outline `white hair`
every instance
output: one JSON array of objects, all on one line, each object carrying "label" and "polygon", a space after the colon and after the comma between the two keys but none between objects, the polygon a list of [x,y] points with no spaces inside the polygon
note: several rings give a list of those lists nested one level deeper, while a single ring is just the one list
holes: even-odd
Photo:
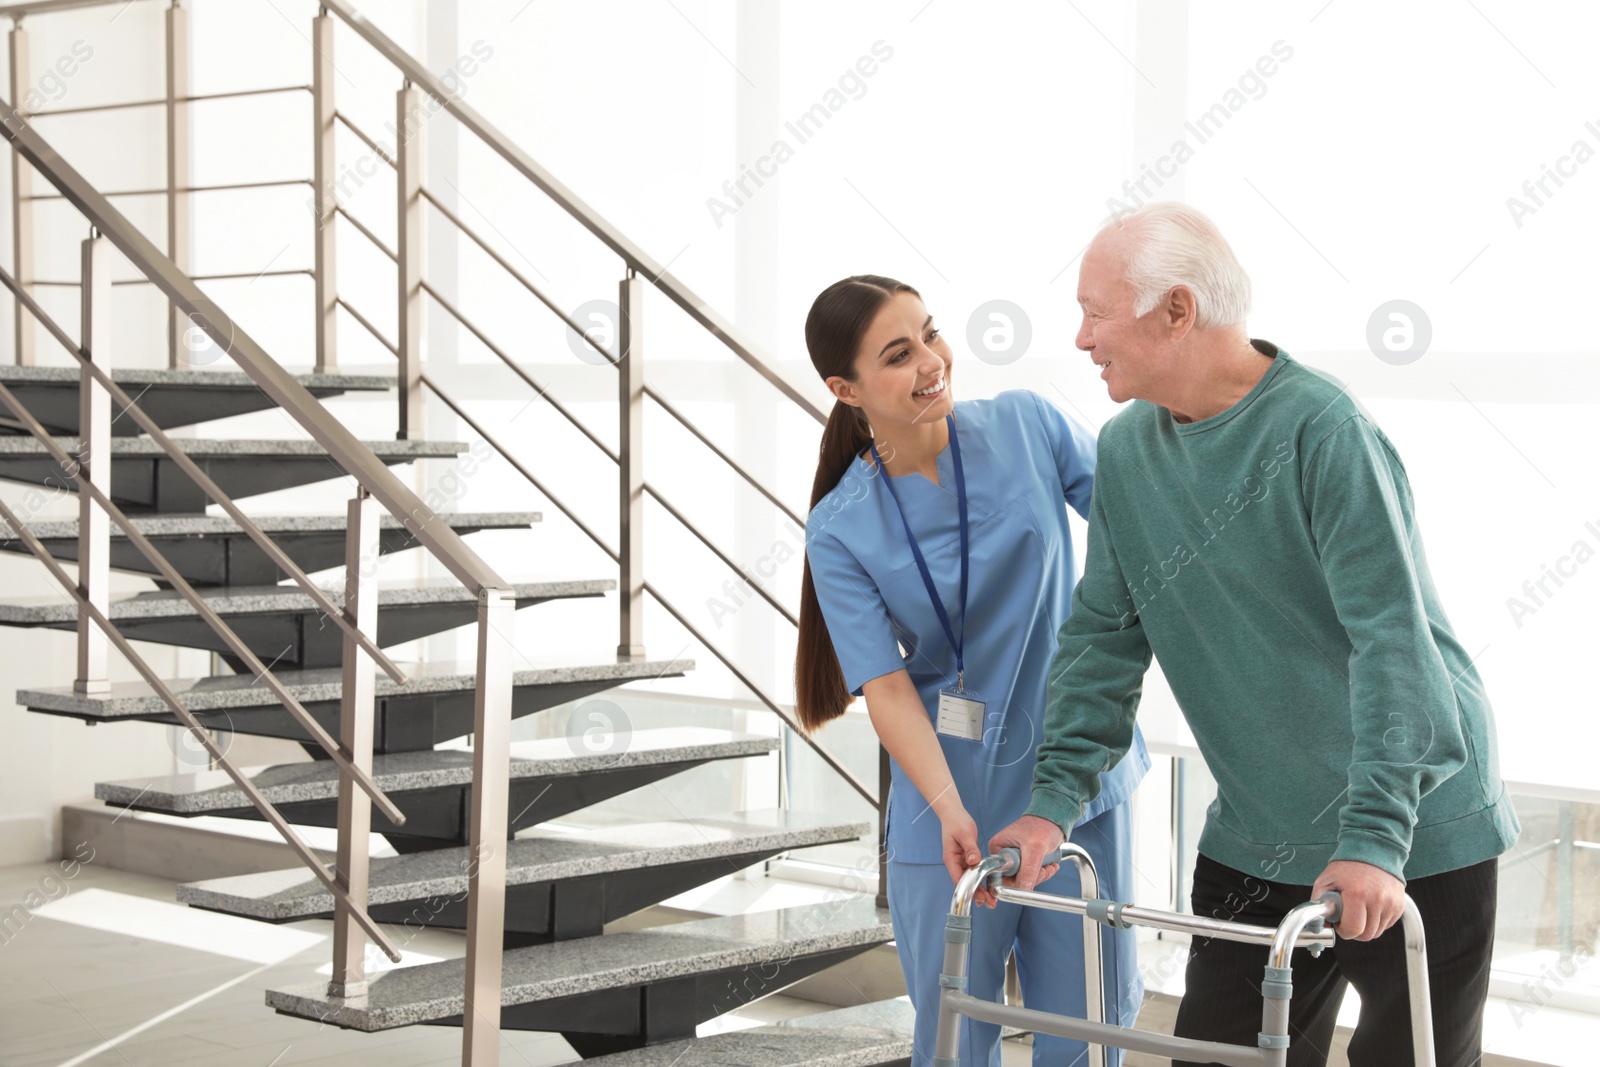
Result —
[{"label": "white hair", "polygon": [[1120,214],[1104,225],[1101,234],[1115,227],[1127,230],[1133,240],[1124,276],[1135,292],[1134,311],[1136,318],[1148,314],[1168,291],[1181,284],[1193,292],[1197,306],[1197,328],[1225,327],[1243,323],[1250,306],[1251,286],[1249,277],[1215,224],[1201,211],[1179,202],[1150,202],[1133,211]]}]

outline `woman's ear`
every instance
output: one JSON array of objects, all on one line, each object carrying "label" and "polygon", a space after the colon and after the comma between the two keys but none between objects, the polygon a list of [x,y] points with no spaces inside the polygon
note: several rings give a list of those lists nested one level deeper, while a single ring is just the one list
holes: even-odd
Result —
[{"label": "woman's ear", "polygon": [[835,375],[825,379],[825,383],[836,399],[848,405],[858,408],[862,405],[854,383],[840,376]]}]

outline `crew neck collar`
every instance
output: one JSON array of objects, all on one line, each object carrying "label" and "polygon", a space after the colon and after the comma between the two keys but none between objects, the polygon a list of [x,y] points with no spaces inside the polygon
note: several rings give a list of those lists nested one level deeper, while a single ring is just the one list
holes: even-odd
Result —
[{"label": "crew neck collar", "polygon": [[1257,351],[1273,360],[1272,365],[1267,368],[1252,388],[1232,406],[1217,414],[1204,419],[1182,424],[1172,417],[1168,409],[1162,408],[1174,431],[1180,435],[1201,433],[1223,425],[1247,409],[1266,388],[1283,367],[1293,361],[1285,351],[1270,341],[1252,338],[1250,343]]}]

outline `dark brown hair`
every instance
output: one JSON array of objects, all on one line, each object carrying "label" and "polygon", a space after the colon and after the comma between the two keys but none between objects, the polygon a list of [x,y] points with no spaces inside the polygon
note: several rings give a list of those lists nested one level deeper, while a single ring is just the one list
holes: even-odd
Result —
[{"label": "dark brown hair", "polygon": [[[856,275],[830,285],[814,301],[805,324],[805,342],[815,370],[825,380],[836,375],[852,382],[856,379],[855,362],[862,339],[881,308],[900,292],[921,296],[913,287],[891,278],[875,275]],[[795,677],[796,706],[801,726],[809,734],[843,713],[852,700],[818,600],[807,559],[803,571]],[[870,429],[861,409],[836,400],[824,428],[810,502],[813,509],[839,482],[857,455],[873,441]]]}]

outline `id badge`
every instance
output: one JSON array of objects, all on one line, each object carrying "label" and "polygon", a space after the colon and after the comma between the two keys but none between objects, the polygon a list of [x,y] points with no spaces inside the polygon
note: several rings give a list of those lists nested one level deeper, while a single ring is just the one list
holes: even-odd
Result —
[{"label": "id badge", "polygon": [[945,689],[940,691],[936,732],[943,735],[957,737],[973,741],[982,741],[985,721],[986,703],[973,691],[961,689]]}]

